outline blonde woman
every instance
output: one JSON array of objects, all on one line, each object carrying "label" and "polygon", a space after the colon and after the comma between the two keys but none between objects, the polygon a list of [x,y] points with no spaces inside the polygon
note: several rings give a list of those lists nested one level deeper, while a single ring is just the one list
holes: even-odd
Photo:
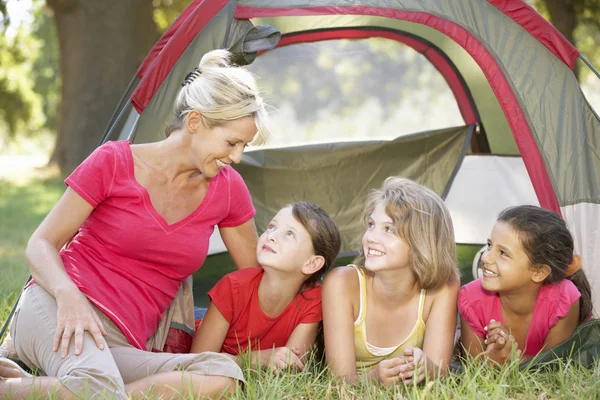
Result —
[{"label": "blonde woman", "polygon": [[[153,334],[164,312],[172,301],[182,281],[202,265],[207,255],[209,239],[215,225],[219,227],[222,238],[238,267],[256,267],[257,234],[253,220],[255,212],[248,190],[239,174],[230,167],[230,163],[239,163],[246,144],[264,142],[269,132],[269,119],[252,75],[246,70],[230,65],[228,51],[216,50],[205,55],[196,69],[187,76],[175,105],[175,120],[167,130],[167,138],[161,142],[135,145],[125,141],[109,142],[101,146],[66,179],[67,190],[30,239],[26,252],[34,282],[26,288],[11,328],[17,354],[28,367],[39,369],[46,376],[0,380],[0,397],[10,392],[13,399],[27,396],[32,392],[54,390],[61,399],[75,396],[120,398],[150,390],[157,397],[189,392],[210,397],[235,388],[235,382],[243,380],[242,372],[232,359],[216,353],[188,354],[151,353],[146,351],[146,342]],[[74,236],[67,249],[61,248]]]},{"label": "blonde woman", "polygon": [[333,374],[348,381],[364,378],[372,379],[386,386],[398,382],[421,382],[427,374],[431,379],[447,372],[452,353],[457,313],[457,296],[459,288],[459,274],[457,269],[453,228],[449,213],[440,197],[430,190],[407,179],[389,177],[381,189],[372,191],[367,200],[362,219],[365,227],[361,252],[354,265],[334,269],[325,279],[322,293],[326,358]]}]

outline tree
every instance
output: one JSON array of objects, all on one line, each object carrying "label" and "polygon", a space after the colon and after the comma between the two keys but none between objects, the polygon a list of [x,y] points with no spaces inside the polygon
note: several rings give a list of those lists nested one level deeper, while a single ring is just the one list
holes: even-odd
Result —
[{"label": "tree", "polygon": [[62,79],[62,87],[59,123],[55,148],[50,161],[57,163],[64,174],[72,171],[97,145],[115,107],[142,60],[158,37],[158,32],[153,20],[153,4],[147,0],[47,0],[47,4],[53,12],[57,30],[60,53],[60,67]]}]

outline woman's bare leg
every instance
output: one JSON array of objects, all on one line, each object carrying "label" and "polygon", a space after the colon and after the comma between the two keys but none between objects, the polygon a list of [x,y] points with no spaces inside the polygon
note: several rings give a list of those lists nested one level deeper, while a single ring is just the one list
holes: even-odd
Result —
[{"label": "woman's bare leg", "polygon": [[150,394],[154,397],[170,398],[172,396],[178,396],[196,398],[200,396],[212,398],[219,398],[224,395],[235,393],[236,387],[236,380],[224,376],[206,375],[199,375],[188,372],[175,371],[161,373],[144,378],[126,385],[125,390],[133,398],[140,397],[146,394]]}]

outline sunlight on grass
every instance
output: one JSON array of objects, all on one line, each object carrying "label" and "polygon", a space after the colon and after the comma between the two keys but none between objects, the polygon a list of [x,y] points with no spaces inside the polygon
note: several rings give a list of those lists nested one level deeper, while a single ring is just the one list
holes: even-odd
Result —
[{"label": "sunlight on grass", "polygon": [[[0,264],[2,273],[0,275],[0,299],[5,299],[10,295],[20,290],[28,276],[29,272],[24,254],[28,239],[64,191],[64,185],[61,178],[53,178],[43,180],[31,179],[23,181],[0,179]],[[1,316],[0,321],[5,318]]]}]

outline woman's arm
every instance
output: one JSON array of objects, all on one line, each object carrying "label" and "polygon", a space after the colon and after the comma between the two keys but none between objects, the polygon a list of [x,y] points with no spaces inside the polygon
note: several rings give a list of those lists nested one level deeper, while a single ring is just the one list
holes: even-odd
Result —
[{"label": "woman's arm", "polygon": [[328,273],[323,284],[322,293],[323,319],[326,357],[327,363],[334,375],[341,377],[352,382],[357,377],[354,338],[354,311],[351,297],[356,294],[359,289],[357,272],[351,267],[338,267]]},{"label": "woman's arm", "polygon": [[194,336],[191,349],[191,353],[212,352],[220,352],[230,327],[229,323],[221,313],[217,307],[211,302],[203,318],[197,331]]},{"label": "woman's arm", "polygon": [[426,358],[427,372],[429,376],[433,378],[447,373],[452,355],[453,351],[456,328],[457,316],[457,301],[460,283],[457,281],[440,288],[435,297],[426,321],[426,329],[423,347],[423,352]]},{"label": "woman's arm", "polygon": [[85,330],[89,331],[95,340],[98,347],[103,350],[104,342],[102,335],[106,335],[103,325],[85,296],[79,290],[65,271],[59,252],[62,247],[74,236],[93,210],[92,206],[69,187],[64,194],[33,234],[29,241],[25,252],[33,278],[37,284],[49,292],[56,300],[58,308],[58,323],[54,340],[54,351],[58,350],[60,342],[62,356],[66,358],[71,337],[75,334],[75,355],[79,355],[82,350],[83,334]]},{"label": "woman's arm", "polygon": [[256,256],[256,249],[258,238],[256,227],[253,218],[248,221],[240,225],[234,227],[220,228],[219,229],[221,237],[231,256],[238,269],[253,267],[258,267],[258,264]]}]

